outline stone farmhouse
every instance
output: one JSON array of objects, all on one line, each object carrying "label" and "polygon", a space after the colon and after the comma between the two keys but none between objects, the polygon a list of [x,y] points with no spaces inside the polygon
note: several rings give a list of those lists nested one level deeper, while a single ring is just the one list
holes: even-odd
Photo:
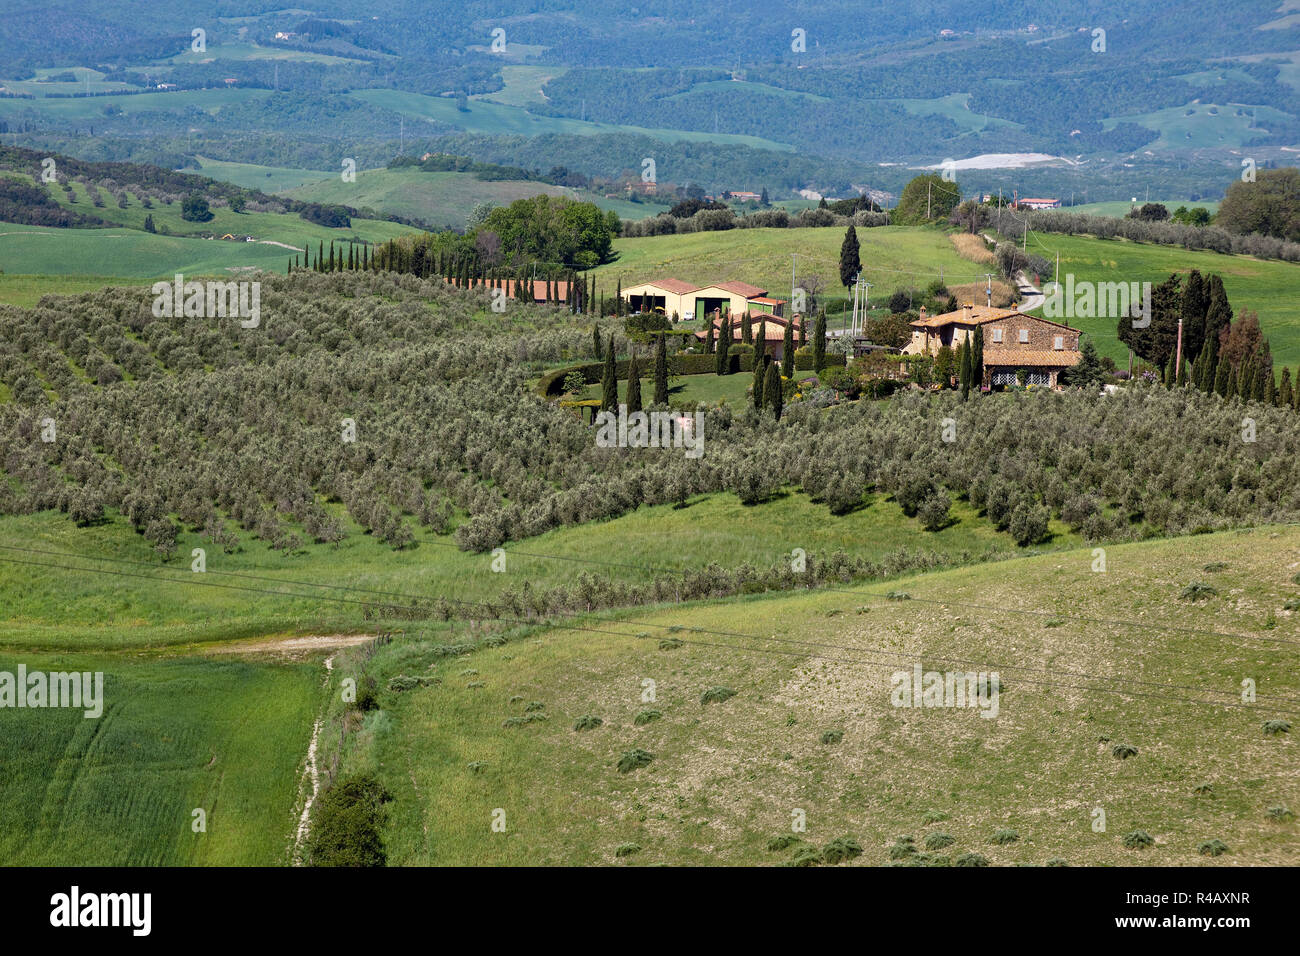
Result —
[{"label": "stone farmhouse", "polygon": [[911,340],[902,350],[904,354],[926,354],[934,357],[944,345],[955,351],[960,344],[971,342],[976,328],[983,328],[983,358],[982,381],[985,386],[1011,385],[1017,382],[1018,373],[1023,370],[1025,383],[1056,387],[1061,371],[1079,363],[1079,330],[1015,310],[968,304],[956,311],[929,316],[922,308],[919,318],[911,323]]}]

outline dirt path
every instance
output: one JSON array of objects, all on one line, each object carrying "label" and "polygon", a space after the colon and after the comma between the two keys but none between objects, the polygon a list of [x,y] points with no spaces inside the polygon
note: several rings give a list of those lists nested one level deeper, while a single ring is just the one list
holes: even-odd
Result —
[{"label": "dirt path", "polygon": [[355,646],[375,639],[375,633],[354,633],[350,634],[315,635],[288,637],[264,638],[224,643],[203,648],[205,654],[275,654],[293,659],[302,659],[315,652]]},{"label": "dirt path", "polygon": [[[310,811],[319,793],[319,773],[317,759],[318,747],[322,725],[322,717],[318,716],[314,723],[313,730],[307,753],[304,775],[310,777],[311,787],[304,804],[296,832],[293,858],[295,865],[303,865],[302,854],[310,828]],[[329,676],[336,654],[325,659],[326,674],[325,681],[329,682]]]}]

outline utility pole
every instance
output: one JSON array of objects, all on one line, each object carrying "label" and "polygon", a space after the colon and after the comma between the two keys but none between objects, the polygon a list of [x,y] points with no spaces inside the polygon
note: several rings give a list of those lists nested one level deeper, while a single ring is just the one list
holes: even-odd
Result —
[{"label": "utility pole", "polygon": [[993,273],[986,273],[986,288],[987,306],[991,309],[991,298],[992,294],[991,285],[991,281]]},{"label": "utility pole", "polygon": [[1177,348],[1175,361],[1174,382],[1176,385],[1181,368],[1182,348],[1183,324],[1183,319],[1180,314],[1178,323],[1177,340]]},{"label": "utility pole", "polygon": [[860,286],[860,280],[861,278],[860,273],[855,275],[853,290],[853,306],[852,317],[850,327],[847,331],[850,335],[856,334],[858,318],[858,310]]},{"label": "utility pole", "polygon": [[797,260],[797,253],[792,253],[792,280],[790,306],[791,310],[791,315],[786,318],[792,319],[795,299]]}]

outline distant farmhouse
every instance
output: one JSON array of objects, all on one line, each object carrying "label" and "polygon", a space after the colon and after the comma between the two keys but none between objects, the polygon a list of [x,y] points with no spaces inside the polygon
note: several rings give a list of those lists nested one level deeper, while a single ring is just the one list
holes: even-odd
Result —
[{"label": "distant farmhouse", "polygon": [[928,316],[922,308],[919,318],[911,323],[912,339],[903,349],[903,354],[923,354],[935,356],[943,346],[954,349],[972,339],[976,328],[983,327],[983,367],[981,381],[988,386],[1017,384],[1017,372],[1023,370],[1025,384],[1056,386],[1061,371],[1079,363],[1079,330],[1014,310],[969,304],[956,311]]},{"label": "distant farmhouse", "polygon": [[682,320],[692,320],[718,310],[731,313],[738,318],[746,312],[763,313],[780,316],[785,314],[786,300],[767,297],[765,289],[742,282],[731,281],[700,287],[675,279],[667,278],[624,288],[621,293],[633,312],[648,312],[658,309],[670,317],[675,315]]},{"label": "distant farmhouse", "polygon": [[1034,210],[1061,208],[1063,202],[1058,198],[1024,198],[1016,200],[1013,204],[1016,208]]}]

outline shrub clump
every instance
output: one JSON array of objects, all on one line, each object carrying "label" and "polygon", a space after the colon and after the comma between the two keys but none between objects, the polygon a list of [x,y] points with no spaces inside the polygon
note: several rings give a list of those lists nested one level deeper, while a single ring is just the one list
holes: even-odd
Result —
[{"label": "shrub clump", "polygon": [[953,865],[959,867],[985,867],[989,866],[989,862],[987,858],[977,853],[964,853],[955,858]]},{"label": "shrub clump", "polygon": [[944,832],[934,832],[927,835],[924,841],[925,848],[928,850],[940,850],[955,843],[955,838],[949,834]]},{"label": "shrub clump", "polygon": [[727,687],[717,686],[707,690],[702,694],[700,699],[701,705],[705,705],[716,702],[723,702],[736,695],[736,691]]},{"label": "shrub clump", "polygon": [[801,847],[787,865],[795,867],[805,867],[818,865],[823,862],[822,851],[815,847],[806,845]]},{"label": "shrub clump", "polygon": [[1185,600],[1197,601],[1209,598],[1218,595],[1217,589],[1210,585],[1203,582],[1194,581],[1182,589],[1179,597]]},{"label": "shrub clump", "polygon": [[598,716],[589,714],[585,714],[577,718],[573,726],[573,731],[583,731],[597,728],[603,724],[603,719]]},{"label": "shrub clump", "polygon": [[1270,807],[1267,812],[1268,816],[1272,819],[1282,821],[1288,821],[1294,819],[1294,814],[1288,807],[1279,805],[1279,806]]},{"label": "shrub clump", "polygon": [[636,748],[623,753],[617,763],[617,768],[620,773],[628,773],[636,769],[646,766],[654,759],[654,755],[642,749]]},{"label": "shrub clump", "polygon": [[1112,754],[1116,759],[1125,760],[1138,754],[1138,749],[1132,745],[1126,744],[1116,744],[1112,749]]},{"label": "shrub clump", "polygon": [[1263,725],[1263,730],[1266,735],[1277,735],[1290,732],[1291,726],[1290,722],[1282,719],[1267,720]]},{"label": "shrub clump", "polygon": [[504,720],[502,724],[503,728],[511,728],[523,726],[535,722],[541,722],[549,719],[545,713],[531,713],[529,714],[512,716]]},{"label": "shrub clump", "polygon": [[381,836],[386,820],[385,804],[392,800],[391,794],[371,775],[354,775],[342,779],[322,794],[314,811],[306,859],[310,866],[375,867],[386,865],[386,852]]},{"label": "shrub clump", "polygon": [[1059,857],[1055,857],[1046,861],[1045,866],[1050,867],[1066,867],[1069,865],[1067,860]]},{"label": "shrub clump", "polygon": [[1013,829],[1003,829],[996,832],[991,839],[992,843],[998,845],[1006,845],[1015,842],[1019,839],[1019,835],[1017,831]]},{"label": "shrub clump", "polygon": [[911,599],[911,595],[907,591],[891,590],[886,595],[886,599],[892,601],[902,601]]},{"label": "shrub clump", "polygon": [[822,856],[825,863],[836,864],[848,859],[859,856],[863,853],[863,849],[853,837],[843,836],[833,840],[822,849]]},{"label": "shrub clump", "polygon": [[1201,842],[1197,848],[1200,854],[1216,857],[1229,852],[1228,846],[1221,840],[1217,838]]},{"label": "shrub clump", "polygon": [[1125,835],[1122,839],[1122,843],[1126,848],[1137,849],[1148,847],[1154,844],[1154,840],[1147,832],[1140,830],[1135,830]]},{"label": "shrub clump", "polygon": [[635,726],[642,726],[662,718],[662,714],[659,710],[653,709],[647,709],[639,712],[634,719]]},{"label": "shrub clump", "polygon": [[634,842],[626,842],[619,845],[615,848],[614,855],[617,858],[623,858],[632,855],[641,851],[642,847],[638,844]]},{"label": "shrub clump", "polygon": [[824,745],[831,745],[840,743],[843,738],[843,730],[828,730],[823,732],[820,738],[820,742]]},{"label": "shrub clump", "polygon": [[798,844],[805,842],[800,838],[791,834],[784,834],[772,838],[768,842],[766,847],[768,851],[773,852],[781,851]]},{"label": "shrub clump", "polygon": [[659,641],[658,646],[661,651],[675,650],[683,646],[683,642],[675,638],[666,638]]}]

